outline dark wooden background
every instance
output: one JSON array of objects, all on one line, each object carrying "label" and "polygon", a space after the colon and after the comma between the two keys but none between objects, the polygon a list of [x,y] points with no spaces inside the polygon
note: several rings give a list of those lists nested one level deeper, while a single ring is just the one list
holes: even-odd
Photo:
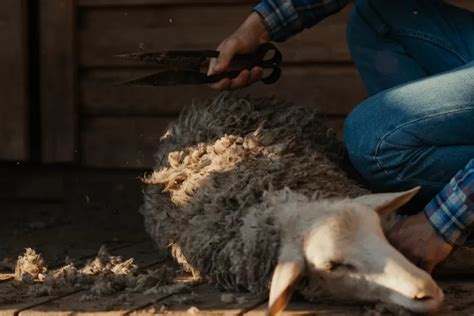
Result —
[{"label": "dark wooden background", "polygon": [[[37,7],[38,46],[36,52],[28,46],[30,34],[26,30],[31,20],[27,18],[29,0],[2,0],[0,5],[0,65],[3,74],[0,87],[0,160],[25,162],[34,159],[41,163],[64,163],[93,167],[148,168],[153,165],[152,155],[159,137],[170,121],[174,119],[184,105],[217,94],[205,86],[187,86],[164,88],[119,87],[113,84],[122,80],[143,75],[155,71],[148,65],[138,65],[114,58],[115,54],[147,50],[188,49],[212,49],[241,23],[258,1],[226,0],[39,0]],[[242,92],[258,95],[274,94],[308,107],[317,107],[332,126],[339,131],[348,112],[366,96],[363,85],[353,65],[345,43],[346,20],[351,6],[340,13],[327,19],[315,28],[306,31],[287,42],[279,45],[284,54],[285,62],[283,76],[278,84],[271,86],[259,84]],[[37,80],[30,80],[31,63],[39,63]],[[474,9],[474,0],[458,0],[458,4]],[[38,124],[32,124],[32,111],[38,111]],[[32,85],[37,85],[38,95],[32,95]]]}]

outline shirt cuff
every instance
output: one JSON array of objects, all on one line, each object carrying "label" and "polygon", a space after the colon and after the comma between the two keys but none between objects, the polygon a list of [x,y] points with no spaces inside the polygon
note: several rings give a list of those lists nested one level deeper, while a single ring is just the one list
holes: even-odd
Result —
[{"label": "shirt cuff", "polygon": [[445,229],[445,226],[440,219],[443,217],[443,214],[437,214],[442,212],[434,210],[430,210],[426,207],[424,213],[434,229],[438,234],[441,237],[448,243],[452,246],[456,247],[457,246],[462,246],[465,242],[468,236],[469,236],[469,232],[461,230],[456,225],[452,225],[447,229]]},{"label": "shirt cuff", "polygon": [[262,0],[253,10],[260,15],[273,41],[282,42],[299,32],[304,28],[299,18],[298,13],[291,0]]},{"label": "shirt cuff", "polygon": [[458,172],[456,175],[430,203],[425,207],[424,212],[434,229],[449,243],[454,246],[461,246],[466,240],[471,231],[474,221],[474,160],[471,160],[465,169]]}]

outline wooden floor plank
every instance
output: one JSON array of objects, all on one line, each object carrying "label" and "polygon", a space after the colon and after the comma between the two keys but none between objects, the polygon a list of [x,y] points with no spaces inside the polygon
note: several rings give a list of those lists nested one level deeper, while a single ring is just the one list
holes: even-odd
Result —
[{"label": "wooden floor plank", "polygon": [[238,315],[249,309],[264,300],[264,297],[259,296],[249,293],[226,293],[220,292],[212,285],[207,283],[194,287],[190,293],[177,294],[162,300],[155,300],[155,302],[141,309],[137,310],[130,314],[134,316],[141,315],[146,315],[151,313],[156,314],[168,314],[177,315],[181,314],[214,315]]},{"label": "wooden floor plank", "polygon": [[469,245],[469,247],[457,247],[444,262],[437,266],[434,272],[434,275],[439,276],[461,276],[459,275],[467,276],[471,279],[474,279],[474,249],[473,245]]},{"label": "wooden floor plank", "polygon": [[474,278],[470,277],[463,280],[456,279],[439,281],[439,284],[444,291],[445,297],[443,308],[441,310],[438,314],[441,315],[451,316],[460,315],[474,315]]},{"label": "wooden floor plank", "polygon": [[[340,305],[315,304],[303,301],[294,301],[290,303],[282,314],[283,315],[329,315],[342,316],[363,315],[364,308],[360,306]],[[261,305],[245,314],[255,316],[265,315],[267,307],[267,302]]]},{"label": "wooden floor plank", "polygon": [[[73,219],[67,213],[66,208],[62,205],[46,205],[5,205],[2,207],[17,211],[17,214],[24,216],[25,220],[20,225],[12,217],[3,225],[0,224],[1,229],[7,224],[11,226],[10,230],[2,229],[1,236],[4,242],[0,249],[0,262],[4,257],[8,257],[14,260],[18,256],[25,252],[25,248],[32,248],[43,255],[46,262],[52,267],[63,264],[66,258],[77,259],[89,256],[94,255],[103,244],[107,244],[111,248],[115,248],[125,246],[131,243],[147,239],[144,234],[139,235],[138,238],[116,238],[106,229],[97,229],[101,226],[95,226],[94,221],[90,221],[91,226],[88,227],[82,223],[75,223]],[[34,215],[47,214],[46,216],[38,216],[35,221]]]},{"label": "wooden floor plank", "polygon": [[[66,256],[75,258],[94,253],[105,243],[111,247],[148,239],[143,227],[143,218],[138,211],[142,202],[140,177],[144,173],[139,170],[126,171],[114,170],[97,170],[81,168],[20,166],[11,168],[0,165],[0,205],[0,241],[0,262],[6,257],[15,258],[23,252],[25,247],[30,247],[42,253],[47,262],[63,261]],[[43,196],[48,197],[45,201],[40,198]],[[52,202],[49,197],[55,197]]]}]

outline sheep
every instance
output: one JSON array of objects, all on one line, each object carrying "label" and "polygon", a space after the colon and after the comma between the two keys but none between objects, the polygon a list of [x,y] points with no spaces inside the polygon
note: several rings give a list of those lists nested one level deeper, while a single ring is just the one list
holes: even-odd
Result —
[{"label": "sheep", "polygon": [[295,289],[310,301],[329,295],[341,299],[357,299],[363,301],[380,301],[399,305],[413,311],[422,312],[436,310],[443,300],[443,293],[431,276],[411,263],[389,244],[384,235],[382,225],[390,222],[380,220],[410,200],[420,188],[398,193],[372,194],[355,180],[342,143],[338,141],[333,130],[325,127],[317,111],[296,106],[276,98],[253,98],[224,94],[205,104],[186,108],[161,138],[155,158],[156,166],[153,172],[144,178],[144,203],[140,210],[144,217],[147,232],[160,248],[169,248],[173,257],[187,270],[197,277],[205,277],[224,290],[269,293],[269,315],[282,312]]}]

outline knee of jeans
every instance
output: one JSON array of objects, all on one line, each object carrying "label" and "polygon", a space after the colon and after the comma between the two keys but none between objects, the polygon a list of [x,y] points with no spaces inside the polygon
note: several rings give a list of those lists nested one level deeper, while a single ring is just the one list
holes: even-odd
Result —
[{"label": "knee of jeans", "polygon": [[[390,122],[387,121],[386,116],[383,110],[385,101],[385,94],[381,93],[368,99],[359,105],[350,113],[345,121],[343,130],[345,143],[350,159],[354,166],[365,179],[370,182],[376,182],[378,177],[383,177],[387,175],[381,168],[378,148],[381,144],[383,136],[391,129]],[[388,145],[384,148],[389,151]]]},{"label": "knee of jeans", "polygon": [[367,116],[357,108],[350,113],[345,121],[343,130],[344,136],[344,140],[350,160],[351,160],[354,166],[366,179],[371,172],[369,171],[374,168],[375,161],[372,153],[375,152],[375,147],[371,148],[371,147],[375,140],[369,140],[373,135],[370,128],[367,128]]},{"label": "knee of jeans", "polygon": [[369,121],[365,111],[361,110],[361,104],[348,115],[344,123],[343,132],[344,136],[344,140],[349,154],[360,154],[367,155],[372,152],[376,149],[374,147],[373,150],[369,149],[371,142],[366,141],[372,136],[371,130],[368,125]]}]

